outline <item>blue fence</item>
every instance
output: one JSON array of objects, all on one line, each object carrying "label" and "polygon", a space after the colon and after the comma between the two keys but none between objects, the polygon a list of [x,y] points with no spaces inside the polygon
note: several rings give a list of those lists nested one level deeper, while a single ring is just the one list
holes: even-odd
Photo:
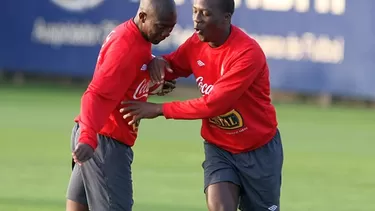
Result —
[{"label": "blue fence", "polygon": [[[375,0],[303,0],[237,0],[233,22],[241,27],[250,35],[257,39],[266,52],[270,66],[272,87],[277,89],[316,93],[331,93],[341,95],[362,97],[375,99],[375,12]],[[40,0],[36,1],[24,0],[3,0],[0,8],[0,22],[1,26],[0,41],[0,68],[46,73],[90,77],[93,71],[100,46],[103,39],[114,26],[134,16],[138,6],[138,0]],[[188,37],[192,34],[191,0],[177,0],[179,16],[178,24],[169,38],[161,44],[154,47],[154,54],[162,54],[172,51]],[[195,82],[191,77],[187,82]]]}]

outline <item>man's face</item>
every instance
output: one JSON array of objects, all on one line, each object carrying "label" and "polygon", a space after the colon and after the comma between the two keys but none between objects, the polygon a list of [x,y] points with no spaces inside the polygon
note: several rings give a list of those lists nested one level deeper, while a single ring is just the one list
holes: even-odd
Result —
[{"label": "man's face", "polygon": [[227,14],[221,11],[218,4],[218,0],[194,0],[193,7],[193,14],[194,28],[200,40],[204,42],[211,42],[215,41],[218,34],[221,34],[227,20]]},{"label": "man's face", "polygon": [[147,15],[146,16],[144,20],[144,25],[143,30],[147,37],[149,41],[153,44],[158,44],[162,41],[169,36],[175,25],[177,20],[176,12],[172,12],[168,14],[159,14],[151,13]]}]

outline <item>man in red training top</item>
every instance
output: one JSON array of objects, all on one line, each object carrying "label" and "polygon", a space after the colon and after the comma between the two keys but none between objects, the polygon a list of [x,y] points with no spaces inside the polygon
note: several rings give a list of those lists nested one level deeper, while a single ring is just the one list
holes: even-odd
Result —
[{"label": "man in red training top", "polygon": [[174,52],[161,58],[155,58],[149,66],[150,75],[156,80],[164,79],[164,69],[172,69],[173,73],[165,72],[165,79],[194,75],[202,97],[185,101],[159,104],[130,102],[123,102],[124,106],[120,111],[125,114],[124,118],[134,117],[132,123],[144,118],[154,118],[158,116],[164,116],[168,119],[183,119],[187,120],[202,119],[202,129],[201,134],[204,139],[205,159],[203,163],[205,191],[209,211],[236,211],[238,206],[242,211],[276,211],[280,210],[279,206],[283,157],[283,152],[281,140],[277,125],[276,113],[270,99],[270,92],[269,71],[264,53],[256,41],[251,38],[237,27],[231,24],[231,20],[234,10],[234,0],[195,0],[193,7],[193,16],[196,33],[187,40]]},{"label": "man in red training top", "polygon": [[81,165],[74,165],[67,193],[67,199],[66,210],[71,211],[85,210],[98,211],[131,211],[133,203],[132,194],[131,164],[133,160],[133,153],[131,148],[134,144],[137,134],[138,123],[130,126],[119,111],[121,100],[127,100],[146,101],[148,96],[150,79],[147,69],[147,64],[152,60],[151,49],[151,44],[157,44],[169,36],[176,22],[176,8],[173,0],[142,0],[136,16],[115,28],[108,36],[101,48],[93,78],[82,98],[80,115],[75,119],[77,123],[73,129],[72,138],[73,161]]}]

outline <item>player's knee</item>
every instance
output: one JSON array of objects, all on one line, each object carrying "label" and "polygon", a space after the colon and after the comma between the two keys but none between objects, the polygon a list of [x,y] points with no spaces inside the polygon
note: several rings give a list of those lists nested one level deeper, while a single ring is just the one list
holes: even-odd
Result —
[{"label": "player's knee", "polygon": [[239,187],[233,183],[227,182],[219,182],[221,183],[216,183],[208,186],[206,192],[206,196],[207,204],[209,211],[236,211],[238,206],[239,194]]},{"label": "player's knee", "polygon": [[66,202],[66,211],[89,211],[88,206],[86,205],[84,205],[74,201],[68,199]]}]

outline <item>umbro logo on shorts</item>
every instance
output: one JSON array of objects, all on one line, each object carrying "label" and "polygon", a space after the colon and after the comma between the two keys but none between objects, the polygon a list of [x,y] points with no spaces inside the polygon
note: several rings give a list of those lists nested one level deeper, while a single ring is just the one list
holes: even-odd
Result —
[{"label": "umbro logo on shorts", "polygon": [[268,208],[268,210],[273,211],[274,211],[279,207],[275,205],[272,205],[272,206]]}]

